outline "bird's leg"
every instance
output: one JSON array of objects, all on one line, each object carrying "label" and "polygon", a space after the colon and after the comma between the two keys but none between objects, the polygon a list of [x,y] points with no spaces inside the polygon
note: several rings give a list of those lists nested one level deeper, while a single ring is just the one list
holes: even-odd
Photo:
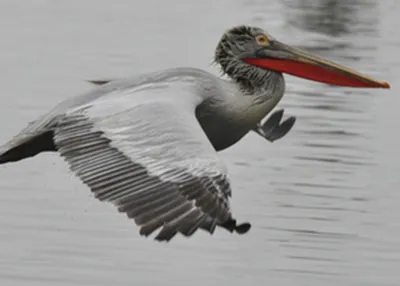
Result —
[{"label": "bird's leg", "polygon": [[296,117],[291,116],[285,120],[281,123],[281,121],[284,111],[283,109],[276,111],[267,119],[265,123],[261,125],[260,123],[252,130],[254,131],[267,140],[271,142],[281,138],[287,134],[291,129],[296,121]]},{"label": "bird's leg", "polygon": [[235,231],[239,234],[243,234],[248,232],[251,227],[251,224],[246,222],[238,225],[236,220],[234,219],[230,219],[224,223],[219,225],[221,227],[226,229],[231,232]]}]

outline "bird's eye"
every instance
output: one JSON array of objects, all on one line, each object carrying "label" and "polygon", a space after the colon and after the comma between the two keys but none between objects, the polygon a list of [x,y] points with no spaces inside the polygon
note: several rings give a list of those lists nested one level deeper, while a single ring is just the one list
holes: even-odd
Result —
[{"label": "bird's eye", "polygon": [[256,40],[259,45],[265,46],[269,45],[269,41],[267,37],[264,35],[258,35],[257,37],[256,35]]}]

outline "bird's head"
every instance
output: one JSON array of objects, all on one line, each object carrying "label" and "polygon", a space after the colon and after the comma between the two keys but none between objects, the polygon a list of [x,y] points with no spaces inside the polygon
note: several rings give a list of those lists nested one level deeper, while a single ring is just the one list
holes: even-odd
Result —
[{"label": "bird's head", "polygon": [[378,88],[390,88],[389,83],[376,80],[348,68],[324,59],[317,57],[299,49],[289,46],[280,42],[258,27],[238,26],[227,31],[222,37],[216,49],[215,58],[215,62],[221,65],[223,72],[236,79],[241,78],[247,73],[249,77],[257,76],[255,67],[289,74],[307,79],[334,85],[357,87]]}]

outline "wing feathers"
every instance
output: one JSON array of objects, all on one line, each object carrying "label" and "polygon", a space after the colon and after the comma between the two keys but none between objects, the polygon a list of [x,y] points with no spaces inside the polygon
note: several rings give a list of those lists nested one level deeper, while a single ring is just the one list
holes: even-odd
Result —
[{"label": "wing feathers", "polygon": [[193,208],[192,204],[190,202],[186,202],[182,204],[181,204],[176,207],[169,210],[161,215],[154,218],[150,221],[143,225],[140,231],[140,234],[147,236],[166,223],[184,214]]},{"label": "wing feathers", "polygon": [[138,203],[134,201],[127,205],[124,205],[124,207],[118,209],[127,212],[128,216],[131,217],[135,217],[140,215],[141,214],[145,214],[158,208],[161,206],[165,205],[169,202],[174,200],[179,197],[179,193],[177,191],[173,192],[169,192],[163,192],[160,194],[156,194],[153,199],[146,201],[148,202],[142,203]]},{"label": "wing feathers", "polygon": [[182,212],[180,215],[169,221],[169,222],[165,224],[159,233],[155,238],[156,240],[165,241],[163,240],[168,241],[176,234],[179,227],[183,222],[184,225],[186,219],[190,220],[193,215],[198,210],[193,208],[189,208],[186,212]]},{"label": "wing feathers", "polygon": [[196,208],[193,212],[180,222],[180,223],[177,227],[178,231],[184,235],[189,236],[193,234],[207,218],[207,217],[208,216]]},{"label": "wing feathers", "polygon": [[137,223],[143,225],[148,223],[156,218],[163,216],[166,213],[172,209],[174,209],[186,203],[186,200],[182,197],[176,197],[176,198],[170,201],[163,205],[158,206],[158,207],[143,213],[135,217],[136,224]]},{"label": "wing feathers", "polygon": [[[120,113],[107,117],[107,122],[111,124],[107,128],[107,132],[101,131],[96,126],[96,120],[84,114],[81,110],[78,115],[68,115],[63,118],[55,131],[54,140],[59,151],[69,164],[72,170],[90,187],[96,198],[102,201],[109,201],[116,205],[119,212],[126,213],[127,217],[132,218],[140,227],[140,234],[147,236],[161,227],[161,230],[156,237],[157,240],[169,240],[179,232],[186,236],[192,235],[197,229],[201,228],[212,233],[218,223],[222,223],[231,216],[228,200],[230,193],[230,187],[224,173],[219,172],[204,168],[204,172],[212,175],[199,176],[203,167],[196,162],[190,164],[196,168],[196,175],[183,168],[167,164],[166,157],[180,155],[172,149],[166,149],[164,153],[159,153],[161,146],[153,145],[149,149],[148,144],[168,144],[162,140],[155,140],[141,136],[133,141],[129,139],[129,132],[136,132],[134,126],[142,126],[151,127],[150,123],[129,123],[130,116]],[[196,148],[196,139],[190,139],[191,148]],[[168,125],[175,136],[181,136],[172,126]],[[139,128],[137,132],[147,132],[145,128]],[[119,146],[123,146],[124,154],[119,150]],[[146,148],[144,152],[135,148]],[[183,150],[182,154],[190,154]],[[116,124],[114,129],[112,122]],[[113,141],[114,136],[117,140]]]}]

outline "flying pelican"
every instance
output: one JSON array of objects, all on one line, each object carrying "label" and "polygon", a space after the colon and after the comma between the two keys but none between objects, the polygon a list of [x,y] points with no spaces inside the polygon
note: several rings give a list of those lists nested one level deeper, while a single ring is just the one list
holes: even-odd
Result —
[{"label": "flying pelican", "polygon": [[230,80],[222,79],[202,70],[191,68],[174,68],[130,78],[119,79],[105,82],[86,94],[63,101],[48,112],[34,121],[7,143],[0,148],[0,163],[14,162],[47,151],[58,151],[68,163],[71,169],[91,190],[97,199],[110,202],[140,226],[140,235],[148,236],[158,229],[155,240],[168,241],[178,233],[190,237],[199,227],[212,234],[217,226],[239,234],[246,233],[251,227],[250,223],[238,223],[232,214],[229,202],[231,189],[225,166],[219,159],[217,152],[231,146],[252,130],[271,141],[283,137],[295,122],[293,117],[281,124],[282,110],[274,114],[264,124],[259,123],[277,104],[283,96],[285,85],[282,72],[316,81],[340,86],[389,88],[389,83],[378,81],[335,63],[314,56],[279,42],[260,28],[245,26],[237,26],[227,31],[222,37],[216,48],[215,61]]}]

